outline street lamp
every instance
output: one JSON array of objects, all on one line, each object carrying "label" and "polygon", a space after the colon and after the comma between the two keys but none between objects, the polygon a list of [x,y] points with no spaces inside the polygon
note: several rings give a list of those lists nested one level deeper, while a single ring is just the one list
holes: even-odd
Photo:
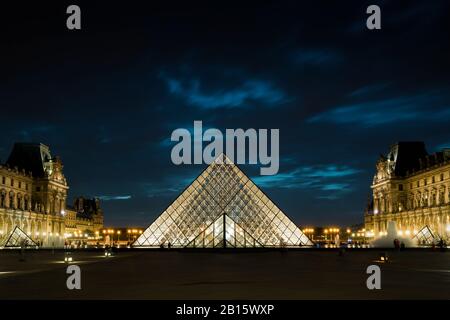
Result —
[{"label": "street lamp", "polygon": [[120,239],[121,231],[120,230],[117,230],[117,246],[118,248],[120,246],[119,241],[120,243]]}]

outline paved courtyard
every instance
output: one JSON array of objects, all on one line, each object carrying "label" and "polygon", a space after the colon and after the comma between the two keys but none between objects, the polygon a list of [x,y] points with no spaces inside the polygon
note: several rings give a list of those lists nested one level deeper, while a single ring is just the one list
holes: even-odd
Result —
[{"label": "paved courtyard", "polygon": [[[67,290],[66,285],[67,277],[63,251],[27,251],[23,262],[18,251],[2,250],[0,254],[0,299],[450,299],[450,252],[433,252],[429,250],[409,250],[401,252],[390,251],[388,263],[377,262],[381,250],[360,250],[348,251],[341,257],[335,250],[305,250],[249,252],[149,251],[121,251],[115,257],[105,258],[102,251],[79,251],[73,253],[74,264],[80,265],[82,290]],[[368,290],[366,286],[366,267],[377,263],[381,268],[381,290]]]}]

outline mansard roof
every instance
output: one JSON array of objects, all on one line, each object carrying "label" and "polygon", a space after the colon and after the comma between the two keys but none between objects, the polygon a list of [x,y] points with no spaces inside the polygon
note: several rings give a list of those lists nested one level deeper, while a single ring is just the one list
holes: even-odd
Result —
[{"label": "mansard roof", "polygon": [[428,154],[426,150],[424,142],[418,141],[404,141],[402,142],[398,142],[391,146],[390,152],[386,156],[387,160],[395,162],[394,172],[396,176],[405,176],[409,172],[416,170],[420,167],[419,159],[426,157]]},{"label": "mansard roof", "polygon": [[9,167],[13,168],[16,167],[20,170],[24,170],[28,172],[32,172],[34,177],[45,177],[44,162],[49,161],[51,158],[49,147],[43,144],[39,143],[15,143],[11,153],[6,163]]},{"label": "mansard roof", "polygon": [[426,170],[434,166],[445,164],[450,162],[450,149],[443,149],[443,150],[429,155],[426,150],[424,142],[418,141],[402,141],[392,145],[389,152],[386,156],[382,155],[380,161],[389,161],[392,166],[394,175],[398,177],[403,177],[411,175],[423,170]]}]

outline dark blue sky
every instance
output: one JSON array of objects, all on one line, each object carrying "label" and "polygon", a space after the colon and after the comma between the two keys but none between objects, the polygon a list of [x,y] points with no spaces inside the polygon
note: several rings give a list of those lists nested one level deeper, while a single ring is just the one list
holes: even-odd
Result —
[{"label": "dark blue sky", "polygon": [[[308,1],[150,1],[145,6],[139,1],[115,2],[77,1],[82,11],[82,31],[68,31],[65,26],[66,6],[73,3],[61,1],[52,5],[39,3],[4,8],[0,28],[1,41],[0,80],[0,160],[5,161],[15,141],[36,141],[50,145],[53,154],[62,156],[71,196],[102,196],[107,225],[147,226],[205,166],[175,166],[170,161],[170,133],[178,127],[191,128],[194,120],[202,120],[205,127],[226,128],[280,128],[280,174],[270,177],[260,177],[256,166],[242,166],[243,170],[299,225],[344,224],[361,223],[378,154],[386,152],[391,144],[401,140],[425,140],[429,153],[450,145],[450,49],[450,6],[447,1]],[[365,28],[366,9],[369,4],[379,4],[382,10],[382,30],[370,31]]]}]

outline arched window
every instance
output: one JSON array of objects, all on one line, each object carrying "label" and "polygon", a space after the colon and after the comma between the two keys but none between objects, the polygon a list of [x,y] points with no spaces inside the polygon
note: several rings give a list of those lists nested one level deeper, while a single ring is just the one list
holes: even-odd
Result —
[{"label": "arched window", "polygon": [[15,208],[14,197],[14,192],[11,191],[9,194],[9,208],[13,209]]},{"label": "arched window", "polygon": [[17,197],[17,209],[21,209],[19,210],[23,209],[22,206],[22,199],[21,194],[18,194]]},{"label": "arched window", "polygon": [[445,188],[446,187],[442,186],[439,191],[439,205],[443,205],[445,202]]},{"label": "arched window", "polygon": [[3,188],[3,190],[1,190],[0,195],[0,207],[3,208],[6,206],[6,192]]}]

